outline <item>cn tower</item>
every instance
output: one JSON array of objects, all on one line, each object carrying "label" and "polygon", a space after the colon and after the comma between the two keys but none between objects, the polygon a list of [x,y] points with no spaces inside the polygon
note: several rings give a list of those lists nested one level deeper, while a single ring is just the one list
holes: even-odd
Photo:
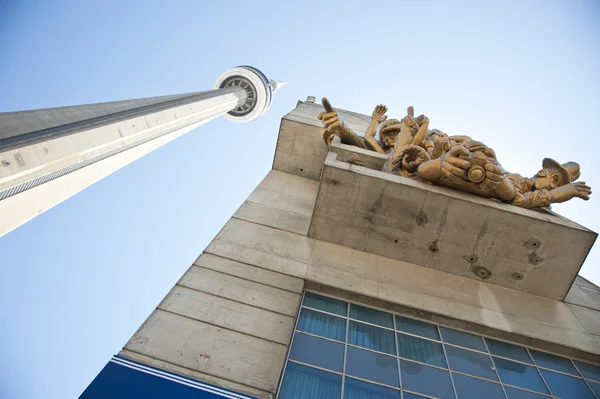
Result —
[{"label": "cn tower", "polygon": [[195,128],[221,115],[234,122],[243,123],[256,120],[269,109],[274,92],[286,83],[269,79],[259,70],[250,66],[239,66],[226,71],[217,79],[213,90],[130,100],[33,110],[0,113],[0,237],[115,171]]}]

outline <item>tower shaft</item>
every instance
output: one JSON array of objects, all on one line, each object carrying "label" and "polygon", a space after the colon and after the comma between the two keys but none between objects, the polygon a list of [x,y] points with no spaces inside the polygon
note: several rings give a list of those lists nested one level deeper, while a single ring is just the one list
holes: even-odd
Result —
[{"label": "tower shaft", "polygon": [[161,146],[220,115],[237,122],[251,121],[261,116],[268,108],[274,91],[265,75],[253,67],[236,67],[224,73],[215,85],[215,90],[166,96],[74,106],[13,112],[0,113],[0,237],[106,176]]}]

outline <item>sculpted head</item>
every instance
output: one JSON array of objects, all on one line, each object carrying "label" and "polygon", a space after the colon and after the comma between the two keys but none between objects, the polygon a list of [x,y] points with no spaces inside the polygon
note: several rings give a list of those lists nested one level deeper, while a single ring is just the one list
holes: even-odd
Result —
[{"label": "sculpted head", "polygon": [[394,147],[401,129],[401,122],[396,119],[389,119],[379,124],[378,129],[378,135],[380,143],[387,149]]},{"label": "sculpted head", "polygon": [[543,168],[532,178],[535,190],[543,190],[541,189],[551,190],[564,185],[572,183],[580,177],[580,166],[575,162],[568,162],[562,165],[550,158],[545,158],[542,164]]}]

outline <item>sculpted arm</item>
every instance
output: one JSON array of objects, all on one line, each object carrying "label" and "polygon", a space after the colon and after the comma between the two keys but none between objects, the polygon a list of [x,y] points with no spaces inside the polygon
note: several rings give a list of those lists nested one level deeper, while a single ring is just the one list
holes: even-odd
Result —
[{"label": "sculpted arm", "polygon": [[367,130],[365,137],[365,142],[367,146],[370,150],[375,151],[379,153],[385,153],[385,150],[375,138],[375,132],[376,134],[378,124],[384,122],[387,118],[386,114],[387,110],[386,105],[377,105],[372,114],[372,118]]},{"label": "sculpted arm", "polygon": [[564,185],[551,190],[538,190],[522,193],[518,193],[511,204],[526,208],[531,208],[546,207],[553,203],[561,203],[569,200],[575,197],[588,200],[592,192],[590,187],[585,184],[585,182],[576,182]]},{"label": "sculpted arm", "polygon": [[327,99],[324,97],[322,101],[325,109],[325,112],[319,114],[317,118],[322,121],[325,130],[323,134],[323,138],[326,144],[330,146],[334,136],[339,136],[343,144],[353,145],[362,148],[367,148],[367,147],[363,138],[359,136],[346,126],[341,119],[338,114],[331,106]]}]

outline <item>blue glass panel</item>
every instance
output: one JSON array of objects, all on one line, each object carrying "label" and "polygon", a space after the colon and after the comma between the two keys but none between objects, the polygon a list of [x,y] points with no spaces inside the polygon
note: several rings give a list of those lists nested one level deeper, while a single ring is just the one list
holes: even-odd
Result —
[{"label": "blue glass panel", "polygon": [[505,390],[509,399],[549,399],[547,398],[549,397],[538,394],[516,388],[505,386]]},{"label": "blue glass panel", "polygon": [[421,336],[428,338],[439,340],[440,339],[438,330],[436,325],[431,324],[407,318],[396,316],[396,328],[401,331]]},{"label": "blue glass panel", "polygon": [[581,362],[577,361],[574,361],[578,369],[585,378],[591,379],[600,382],[600,367],[586,363]]},{"label": "blue glass panel", "polygon": [[400,399],[401,397],[400,391],[361,381],[350,378],[345,378],[344,399]]},{"label": "blue glass panel", "polygon": [[451,369],[457,371],[476,376],[497,381],[498,379],[494,368],[488,354],[484,354],[446,345],[446,352]]},{"label": "blue glass panel", "polygon": [[538,366],[544,367],[559,371],[577,376],[580,374],[578,373],[569,359],[560,357],[553,355],[533,350],[529,350],[535,361]]},{"label": "blue glass panel", "polygon": [[320,370],[290,362],[288,362],[283,380],[281,386],[279,397],[281,399],[303,399],[310,398],[339,399],[341,395],[342,376],[337,375]]},{"label": "blue glass panel", "polygon": [[401,357],[429,364],[447,368],[445,357],[441,343],[439,343],[399,333],[397,334],[398,346],[398,355]]},{"label": "blue glass panel", "polygon": [[410,393],[406,392],[403,393],[403,398],[406,399],[429,399],[423,396]]},{"label": "blue glass panel", "polygon": [[343,367],[344,345],[300,333],[296,333],[293,342],[289,357],[294,360],[332,370],[342,372]]},{"label": "blue glass panel", "polygon": [[347,303],[342,301],[331,298],[321,296],[310,292],[306,292],[304,298],[303,305],[331,313],[336,314],[343,316],[347,316]]},{"label": "blue glass panel", "polygon": [[373,326],[368,325],[358,322],[350,321],[349,336],[349,343],[355,345],[395,355],[396,354],[394,340],[394,332]]},{"label": "blue glass panel", "polygon": [[449,343],[485,352],[487,352],[482,337],[463,332],[462,332],[441,327],[440,328],[442,335],[443,341]]},{"label": "blue glass panel", "polygon": [[507,384],[516,386],[547,394],[548,392],[543,381],[540,376],[536,368],[520,363],[494,357],[493,359],[501,381]]},{"label": "blue glass panel", "polygon": [[587,381],[587,384],[591,387],[592,391],[596,394],[596,396],[600,398],[600,383],[595,383],[591,381]]},{"label": "blue glass panel", "polygon": [[303,308],[301,311],[297,327],[298,330],[329,338],[338,340],[344,342],[345,340],[346,320],[338,317]]},{"label": "blue glass panel", "polygon": [[364,321],[370,323],[380,325],[384,327],[393,328],[393,318],[392,314],[387,313],[353,304],[350,304],[350,317],[355,319]]},{"label": "blue glass panel", "polygon": [[531,364],[533,363],[530,357],[525,348],[487,338],[486,339],[487,344],[491,354],[500,356]]},{"label": "blue glass panel", "polygon": [[569,376],[545,370],[540,370],[553,395],[566,399],[594,399],[595,397],[582,379]]},{"label": "blue glass panel", "polygon": [[453,377],[458,399],[505,399],[504,393],[500,384],[484,381],[482,380],[453,373]]},{"label": "blue glass panel", "polygon": [[347,351],[346,374],[374,381],[392,386],[399,387],[397,362],[397,358],[348,346]]},{"label": "blue glass panel", "polygon": [[412,391],[421,393],[432,396],[438,397],[442,399],[455,399],[454,395],[452,385],[448,371],[442,370],[412,362],[400,360],[400,364],[403,388]]}]

